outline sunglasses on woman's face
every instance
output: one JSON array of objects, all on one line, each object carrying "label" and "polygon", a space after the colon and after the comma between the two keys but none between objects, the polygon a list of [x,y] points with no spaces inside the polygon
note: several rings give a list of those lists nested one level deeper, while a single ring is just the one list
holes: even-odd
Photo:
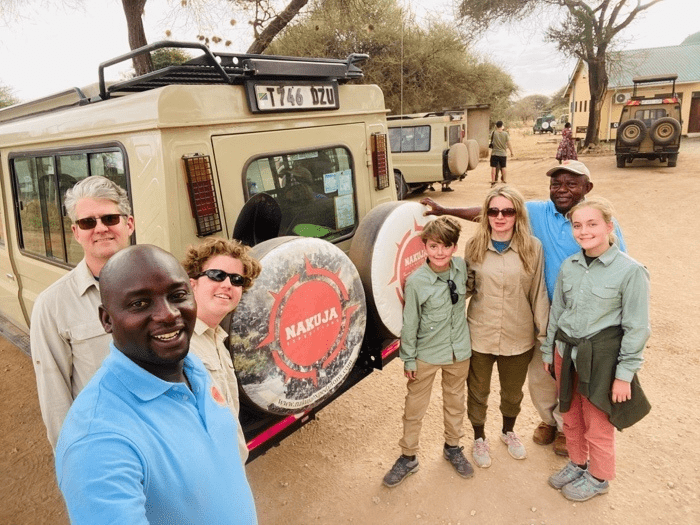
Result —
[{"label": "sunglasses on woman's face", "polygon": [[78,226],[82,230],[90,230],[95,228],[98,220],[105,226],[114,226],[118,224],[122,216],[126,217],[126,214],[106,214],[106,215],[95,217],[89,217],[78,219],[75,221]]},{"label": "sunglasses on woman's face", "polygon": [[241,287],[246,286],[250,283],[250,279],[239,274],[235,273],[228,273],[219,269],[208,269],[195,276],[195,280],[203,276],[207,276],[211,280],[217,282],[223,282],[228,277],[232,285]]},{"label": "sunglasses on woman's face", "polygon": [[492,207],[487,209],[487,216],[490,217],[495,218],[502,214],[504,218],[514,217],[516,214],[516,209],[512,208],[499,209],[499,208]]}]

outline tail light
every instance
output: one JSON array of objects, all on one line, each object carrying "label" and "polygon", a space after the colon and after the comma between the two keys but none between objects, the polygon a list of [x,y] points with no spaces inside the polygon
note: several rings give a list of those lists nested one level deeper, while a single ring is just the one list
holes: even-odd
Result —
[{"label": "tail light", "polygon": [[375,180],[375,186],[376,190],[381,190],[389,187],[388,160],[387,135],[383,133],[373,133],[371,136],[371,149],[372,155],[373,173]]},{"label": "tail light", "polygon": [[219,206],[215,190],[210,158],[208,155],[195,154],[190,156],[183,156],[192,213],[197,225],[197,236],[202,237],[222,230]]}]

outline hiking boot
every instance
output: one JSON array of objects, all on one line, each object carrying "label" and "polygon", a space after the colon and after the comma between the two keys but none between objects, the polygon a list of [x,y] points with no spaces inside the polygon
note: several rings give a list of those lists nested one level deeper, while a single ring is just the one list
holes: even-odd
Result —
[{"label": "hiking boot", "polygon": [[474,473],[473,468],[462,452],[464,447],[456,447],[443,448],[444,458],[450,462],[460,476],[464,478],[471,478]]},{"label": "hiking boot", "polygon": [[383,477],[383,484],[391,488],[400,484],[409,475],[418,471],[419,465],[417,458],[412,460],[403,455],[401,455],[397,460],[388,473]]},{"label": "hiking boot", "polygon": [[554,442],[557,432],[557,426],[551,426],[544,422],[541,422],[535,430],[533,436],[533,440],[536,444],[541,445],[548,445]]},{"label": "hiking boot", "polygon": [[476,465],[481,468],[488,468],[491,464],[490,451],[489,442],[482,438],[478,438],[480,439],[475,440],[472,452],[473,459]]},{"label": "hiking boot", "polygon": [[549,485],[556,489],[560,489],[581,477],[585,473],[587,472],[587,469],[583,469],[571,461],[569,461],[565,467],[557,473],[550,476],[548,480]]},{"label": "hiking boot", "polygon": [[553,449],[556,455],[562,456],[564,457],[568,457],[568,450],[566,444],[566,438],[564,432],[557,432],[553,445]]},{"label": "hiking boot", "polygon": [[511,431],[505,434],[501,433],[500,437],[502,442],[507,445],[509,454],[515,459],[521,460],[526,458],[526,451],[524,446],[517,435]]},{"label": "hiking boot", "polygon": [[606,480],[601,482],[597,480],[586,470],[579,478],[566,485],[561,489],[564,496],[570,500],[579,502],[586,501],[598,495],[607,493],[609,490],[609,482]]}]

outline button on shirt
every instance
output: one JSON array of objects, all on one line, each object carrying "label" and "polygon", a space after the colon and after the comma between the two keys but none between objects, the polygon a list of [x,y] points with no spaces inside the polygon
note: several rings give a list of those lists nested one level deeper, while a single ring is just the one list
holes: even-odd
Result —
[{"label": "button on shirt", "polygon": [[[400,358],[404,361],[404,370],[416,370],[416,359],[435,365],[444,365],[462,361],[471,357],[471,348],[469,332],[465,316],[467,267],[465,261],[459,257],[451,257],[450,269],[441,274],[435,273],[426,262],[412,273],[406,280],[404,295],[405,300],[401,338]],[[451,301],[448,278],[455,283],[459,301],[453,305]]]},{"label": "button on shirt", "polygon": [[109,345],[112,339],[111,335],[106,333],[99,319],[98,307],[101,303],[98,284],[84,259],[75,268],[62,277],[38,296],[32,311],[30,335],[31,354],[36,376],[38,393],[42,416],[50,444],[55,448],[63,421],[73,401],[98,369],[109,352]]},{"label": "button on shirt", "polygon": [[469,303],[467,313],[472,349],[480,353],[507,356],[519,355],[533,348],[536,337],[540,344],[544,342],[549,311],[549,302],[543,276],[544,258],[542,247],[538,239],[533,239],[536,245],[536,264],[534,273],[529,274],[524,271],[518,251],[511,244],[500,254],[490,242],[482,263],[469,262],[469,288],[473,287],[473,294]]},{"label": "button on shirt", "polygon": [[209,375],[197,356],[189,355],[184,359],[184,372],[192,388],[184,384],[164,381],[144,370],[111,345],[111,352],[98,372],[74,402],[66,418],[56,449],[56,471],[58,483],[66,501],[72,524],[122,523],[131,525],[164,524],[257,524],[254,502],[236,446],[236,422],[227,405],[214,399]]},{"label": "button on shirt", "polygon": [[[531,227],[533,235],[540,240],[543,246],[545,258],[545,280],[550,301],[552,300],[557,278],[562,262],[568,257],[578,252],[581,248],[575,241],[570,221],[563,215],[557,211],[553,201],[530,201],[526,203]],[[615,231],[620,249],[626,252],[626,246],[619,226],[615,220]]]},{"label": "button on shirt", "polygon": [[[630,382],[641,367],[644,347],[651,333],[649,318],[649,273],[643,266],[613,245],[588,267],[582,251],[570,257],[563,263],[552,303],[546,343],[542,347],[543,361],[552,364],[552,348],[558,327],[572,338],[588,338],[610,326],[621,326],[624,332],[615,378]],[[571,357],[575,364],[576,347],[572,347]],[[557,351],[563,356],[563,344],[557,344]]]},{"label": "button on shirt", "polygon": [[[211,376],[212,380],[224,397],[234,417],[238,420],[240,410],[238,384],[231,355],[224,343],[227,335],[223,328],[218,324],[214,330],[201,320],[197,318],[194,332],[190,342],[190,351],[199,357]],[[239,450],[243,464],[247,460],[249,453],[241,425],[238,424],[238,440]]]}]

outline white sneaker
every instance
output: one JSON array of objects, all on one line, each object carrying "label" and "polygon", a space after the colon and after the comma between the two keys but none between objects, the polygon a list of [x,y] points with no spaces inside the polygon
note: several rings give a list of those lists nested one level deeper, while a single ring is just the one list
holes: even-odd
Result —
[{"label": "white sneaker", "polygon": [[501,441],[507,445],[509,454],[515,459],[526,459],[526,451],[524,446],[517,435],[512,431],[505,434],[501,434]]},{"label": "white sneaker", "polygon": [[491,465],[490,450],[489,443],[482,438],[478,438],[480,439],[475,440],[472,452],[473,458],[476,465],[481,468],[487,468]]}]

